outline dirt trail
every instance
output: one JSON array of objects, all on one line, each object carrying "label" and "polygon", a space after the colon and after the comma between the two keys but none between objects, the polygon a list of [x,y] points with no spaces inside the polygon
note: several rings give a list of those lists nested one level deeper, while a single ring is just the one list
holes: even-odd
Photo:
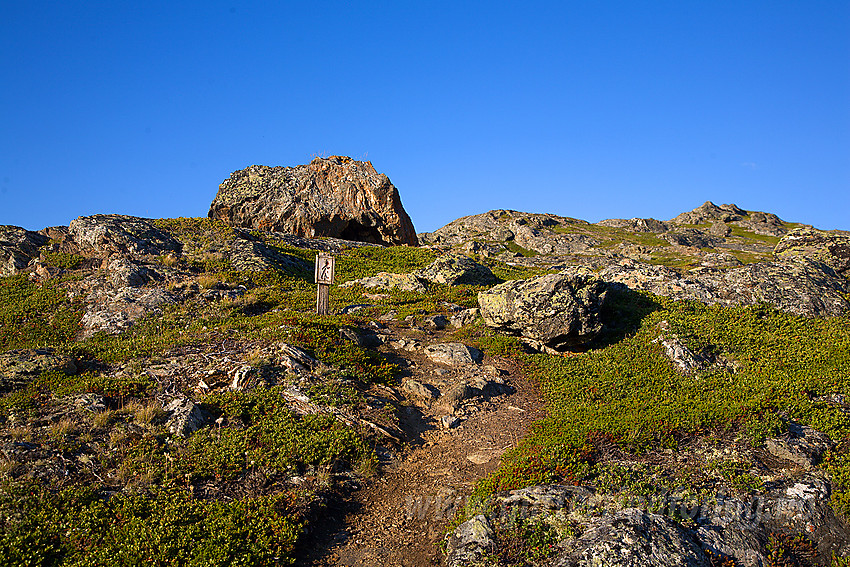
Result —
[{"label": "dirt trail", "polygon": [[[445,564],[439,545],[456,508],[463,505],[477,481],[496,469],[504,452],[515,445],[526,433],[531,423],[544,415],[540,392],[519,373],[510,361],[484,359],[483,365],[491,365],[499,369],[505,382],[513,388],[513,392],[466,404],[460,412],[466,416],[460,426],[447,430],[438,428],[439,418],[446,413],[438,407],[410,407],[401,421],[410,441],[392,453],[381,472],[348,497],[341,526],[329,524],[315,537],[314,548],[300,565],[305,567],[356,566],[383,567],[431,567]],[[436,365],[430,364],[421,355],[405,354],[405,359],[414,361],[409,378],[424,380],[433,375]],[[440,342],[440,337],[430,337],[427,343]]]}]

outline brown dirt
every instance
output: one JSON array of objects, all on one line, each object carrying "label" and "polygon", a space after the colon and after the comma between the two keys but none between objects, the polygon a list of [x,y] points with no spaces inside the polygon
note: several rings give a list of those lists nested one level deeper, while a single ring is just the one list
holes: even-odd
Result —
[{"label": "brown dirt", "polygon": [[[461,412],[468,416],[458,428],[447,430],[438,429],[439,416],[445,413],[437,407],[408,407],[402,414],[401,426],[407,434],[409,442],[393,451],[378,474],[365,482],[361,489],[348,496],[336,514],[330,513],[325,523],[313,536],[307,556],[298,564],[303,567],[358,566],[381,567],[426,567],[444,565],[444,556],[440,546],[456,510],[464,505],[476,482],[496,469],[504,452],[517,444],[532,423],[544,416],[542,397],[536,387],[525,378],[509,360],[485,359],[482,364],[499,367],[505,380],[516,391],[465,405]],[[431,364],[418,353],[399,352],[404,358],[413,362],[409,377],[426,380],[438,365]],[[423,343],[440,342],[438,337],[428,337]]]}]

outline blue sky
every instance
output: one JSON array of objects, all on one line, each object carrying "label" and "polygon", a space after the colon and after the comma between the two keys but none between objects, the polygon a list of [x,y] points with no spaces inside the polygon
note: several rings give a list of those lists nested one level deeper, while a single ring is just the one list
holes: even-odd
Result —
[{"label": "blue sky", "polygon": [[552,213],[595,221],[612,217],[670,218],[707,200],[777,213],[785,219],[850,230],[850,5],[847,1],[459,2],[124,2],[0,1],[0,222],[33,229],[63,224],[80,215],[112,212],[152,217],[205,216],[219,184],[232,172],[252,164],[297,165],[320,155],[340,154],[369,160],[395,184],[418,231],[431,231],[460,216],[501,208]]}]

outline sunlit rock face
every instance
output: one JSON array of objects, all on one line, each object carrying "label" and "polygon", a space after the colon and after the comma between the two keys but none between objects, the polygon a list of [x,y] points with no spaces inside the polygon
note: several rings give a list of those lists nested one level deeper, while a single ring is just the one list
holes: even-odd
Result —
[{"label": "sunlit rock face", "polygon": [[377,173],[371,163],[358,161],[341,155],[327,158],[316,158],[310,164],[291,167],[271,167],[256,165],[235,172],[221,184],[209,212],[209,218],[222,220],[233,226],[281,232],[307,237],[330,237],[388,245],[406,245],[417,246],[418,242],[413,224],[402,206],[398,191],[386,175]]}]

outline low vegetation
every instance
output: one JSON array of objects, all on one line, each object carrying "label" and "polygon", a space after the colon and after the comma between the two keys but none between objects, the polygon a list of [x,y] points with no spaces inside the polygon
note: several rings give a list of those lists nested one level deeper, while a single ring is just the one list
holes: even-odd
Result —
[{"label": "low vegetation", "polygon": [[[850,394],[850,317],[812,319],[785,314],[768,307],[720,307],[667,299],[629,292],[618,297],[611,309],[619,315],[631,314],[623,337],[581,354],[558,356],[526,353],[515,339],[496,336],[481,328],[477,343],[488,351],[513,357],[522,363],[527,373],[541,384],[550,407],[550,416],[536,424],[532,432],[504,458],[502,467],[478,486],[472,510],[495,492],[554,482],[595,485],[604,491],[625,491],[638,494],[682,488],[697,489],[710,477],[726,481],[733,490],[752,492],[762,490],[762,483],[752,463],[740,460],[713,461],[695,456],[693,460],[646,475],[642,466],[614,469],[602,454],[614,451],[637,463],[666,450],[677,452],[700,445],[761,447],[765,439],[783,432],[790,421],[808,425],[839,441],[839,447],[827,454],[821,467],[833,474],[833,507],[845,514],[850,513],[850,464],[845,447],[850,435],[850,418],[839,401]],[[696,352],[705,352],[725,362],[693,375],[684,375],[666,358],[658,340],[662,320]],[[621,476],[612,482],[611,475],[617,469]],[[635,482],[635,470],[646,480]]]}]

